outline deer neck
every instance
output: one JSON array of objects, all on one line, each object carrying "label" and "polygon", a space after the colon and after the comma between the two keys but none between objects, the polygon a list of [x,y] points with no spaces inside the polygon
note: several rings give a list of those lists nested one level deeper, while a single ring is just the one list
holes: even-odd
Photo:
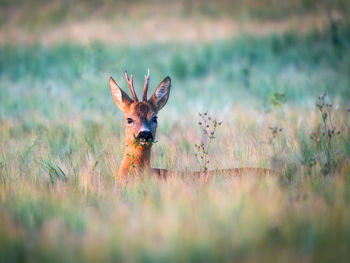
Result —
[{"label": "deer neck", "polygon": [[151,146],[152,145],[136,145],[133,143],[127,145],[124,155],[118,174],[120,176],[125,176],[131,174],[139,173],[146,169],[150,168]]}]

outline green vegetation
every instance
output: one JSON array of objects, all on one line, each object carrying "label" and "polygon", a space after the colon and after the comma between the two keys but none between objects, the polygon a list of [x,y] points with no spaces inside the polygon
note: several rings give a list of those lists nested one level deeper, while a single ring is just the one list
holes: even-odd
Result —
[{"label": "green vegetation", "polygon": [[[244,262],[346,262],[350,256],[350,104],[350,27],[347,23],[330,24],[328,29],[301,35],[292,32],[260,38],[245,36],[219,42],[191,44],[178,43],[114,46],[98,43],[87,46],[64,43],[52,46],[36,45],[14,45],[0,46],[0,262],[99,262],[103,261],[180,262],[238,261]],[[159,115],[158,142],[153,145],[152,166],[187,171],[235,167],[270,167],[279,175],[228,177],[217,174],[208,183],[188,177],[184,179],[170,178],[164,182],[146,176],[122,185],[115,178],[124,150],[124,122],[110,95],[108,80],[111,75],[129,93],[123,74],[125,68],[134,75],[135,88],[140,95],[147,67],[151,69],[150,88],[152,92],[167,74],[173,79],[169,102]],[[223,121],[212,142],[197,153],[205,155],[206,161],[198,164],[195,154],[203,129],[198,128],[198,113],[208,109],[213,120]]]},{"label": "green vegetation", "polygon": [[[330,29],[326,32],[316,32],[304,37],[291,33],[283,35],[262,38],[242,37],[235,40],[216,42],[212,44],[157,44],[141,46],[127,46],[113,47],[95,43],[88,47],[65,44],[50,47],[36,46],[0,46],[0,105],[0,118],[3,119],[7,116],[19,116],[23,114],[34,116],[36,112],[50,119],[61,118],[62,114],[69,114],[73,111],[80,114],[102,114],[114,110],[110,97],[108,86],[108,77],[113,76],[125,88],[125,81],[122,73],[126,68],[135,75],[135,86],[141,91],[144,74],[148,67],[151,69],[151,84],[154,88],[165,75],[172,76],[173,88],[170,107],[182,112],[188,112],[194,101],[220,110],[222,105],[241,103],[243,98],[247,104],[253,103],[260,108],[274,107],[282,102],[303,105],[325,90],[332,97],[339,97],[342,103],[350,99],[350,53],[348,52],[350,43],[350,28],[342,24],[336,31]],[[212,96],[213,90],[221,92]],[[201,98],[196,98],[200,91]],[[24,94],[27,100],[22,100]]]}]

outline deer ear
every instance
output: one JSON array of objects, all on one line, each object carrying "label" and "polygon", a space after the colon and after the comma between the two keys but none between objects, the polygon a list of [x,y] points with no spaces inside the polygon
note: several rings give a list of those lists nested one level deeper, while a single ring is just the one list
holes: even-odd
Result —
[{"label": "deer ear", "polygon": [[170,77],[166,77],[160,84],[152,96],[149,100],[149,103],[154,106],[157,111],[158,111],[164,107],[164,106],[167,102],[169,97],[171,85],[171,81]]},{"label": "deer ear", "polygon": [[124,112],[127,107],[133,102],[131,98],[121,89],[113,79],[111,76],[109,82],[112,95],[114,101],[118,108],[123,112]]}]

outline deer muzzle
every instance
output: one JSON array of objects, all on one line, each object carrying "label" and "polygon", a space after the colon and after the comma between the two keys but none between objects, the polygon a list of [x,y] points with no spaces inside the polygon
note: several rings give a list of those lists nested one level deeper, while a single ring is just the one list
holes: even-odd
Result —
[{"label": "deer muzzle", "polygon": [[148,142],[153,141],[153,136],[151,132],[149,131],[140,131],[136,137],[137,140],[141,142]]}]

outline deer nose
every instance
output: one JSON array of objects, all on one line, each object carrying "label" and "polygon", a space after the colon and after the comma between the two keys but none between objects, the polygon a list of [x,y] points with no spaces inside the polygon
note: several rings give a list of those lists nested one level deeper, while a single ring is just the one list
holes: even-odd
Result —
[{"label": "deer nose", "polygon": [[143,131],[139,132],[139,133],[136,138],[139,140],[146,141],[151,141],[153,140],[153,136],[151,132],[149,131]]}]

